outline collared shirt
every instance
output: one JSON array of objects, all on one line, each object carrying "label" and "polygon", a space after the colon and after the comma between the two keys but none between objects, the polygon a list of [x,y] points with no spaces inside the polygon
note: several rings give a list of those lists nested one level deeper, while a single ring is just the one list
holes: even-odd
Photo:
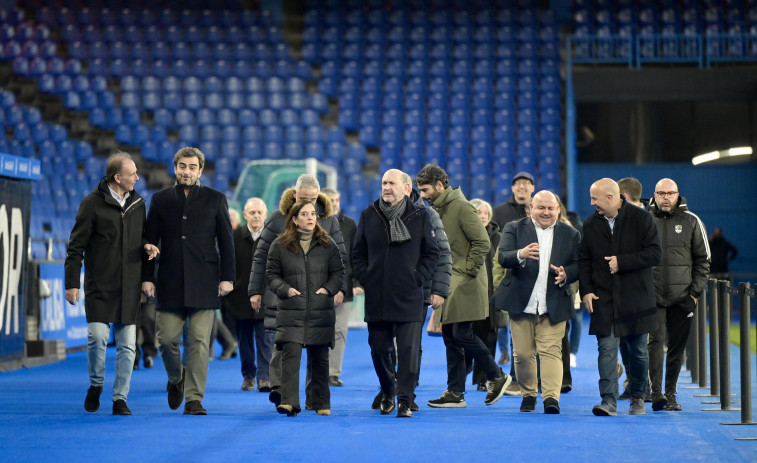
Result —
[{"label": "collared shirt", "polygon": [[608,223],[612,232],[614,228],[614,224],[617,217],[617,213],[616,216],[612,217],[612,218],[605,216],[604,216]]},{"label": "collared shirt", "polygon": [[110,192],[114,199],[118,202],[122,209],[130,195],[130,192],[127,192],[123,197],[109,186],[108,187],[108,188]]},{"label": "collared shirt", "polygon": [[537,278],[529,300],[523,313],[536,314],[543,314],[547,313],[547,289],[549,282],[549,266],[553,241],[555,224],[543,229],[537,222],[532,219],[535,229],[539,246],[539,261],[538,259],[539,270]]},{"label": "collared shirt", "polygon": [[256,232],[253,231],[249,226],[250,225],[246,225],[252,237],[253,241],[255,241],[260,238],[263,229],[261,227],[260,231]]}]

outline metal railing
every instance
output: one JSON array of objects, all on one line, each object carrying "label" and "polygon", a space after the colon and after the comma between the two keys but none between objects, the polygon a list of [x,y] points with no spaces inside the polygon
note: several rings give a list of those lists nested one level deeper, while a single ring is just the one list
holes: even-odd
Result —
[{"label": "metal railing", "polygon": [[[692,383],[698,383],[699,388],[707,388],[707,359],[709,355],[710,394],[695,395],[695,397],[719,398],[717,402],[702,402],[706,404],[720,404],[720,408],[706,408],[702,411],[741,411],[741,421],[720,423],[724,425],[756,425],[752,420],[751,366],[750,346],[751,342],[751,301],[755,296],[755,292],[749,283],[740,283],[736,288],[727,280],[709,279],[704,293],[698,302],[697,315],[692,326],[692,340],[687,349],[687,366],[691,373]],[[730,360],[730,332],[732,303],[734,297],[738,298],[739,312],[739,347],[740,359],[739,364],[740,386],[739,400],[732,402]],[[709,318],[709,351],[706,333],[708,316]],[[757,436],[753,438],[737,438],[737,440],[757,440]],[[733,408],[731,403],[740,403],[740,408]]]},{"label": "metal railing", "polygon": [[566,58],[574,64],[625,64],[630,68],[639,68],[644,64],[684,64],[695,65],[701,68],[708,68],[713,63],[726,63],[757,62],[757,34],[659,34],[641,35],[568,35],[566,41]]}]

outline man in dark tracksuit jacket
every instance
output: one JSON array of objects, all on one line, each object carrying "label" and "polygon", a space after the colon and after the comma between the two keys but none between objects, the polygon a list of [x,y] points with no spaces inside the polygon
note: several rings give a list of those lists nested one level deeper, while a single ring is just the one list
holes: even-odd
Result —
[{"label": "man in dark tracksuit jacket", "polygon": [[[682,410],[675,397],[677,382],[697,300],[702,294],[709,272],[710,253],[706,230],[700,219],[688,210],[685,199],[679,195],[677,185],[673,180],[664,178],[657,183],[650,207],[662,244],[662,264],[654,268],[654,277],[659,325],[657,330],[650,333],[648,345],[649,357],[649,370],[652,392],[652,410]],[[662,374],[666,331],[668,338],[664,396],[662,392]]]}]

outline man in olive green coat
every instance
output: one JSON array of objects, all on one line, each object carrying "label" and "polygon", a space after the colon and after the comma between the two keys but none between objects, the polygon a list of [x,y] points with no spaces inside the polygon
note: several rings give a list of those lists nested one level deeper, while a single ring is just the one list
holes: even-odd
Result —
[{"label": "man in olive green coat", "polygon": [[452,256],[452,275],[448,297],[443,305],[434,315],[437,322],[442,324],[442,332],[446,350],[448,378],[447,389],[440,398],[428,401],[428,406],[440,408],[459,408],[467,406],[464,399],[466,370],[465,353],[469,353],[482,367],[488,379],[485,405],[492,405],[500,398],[511,381],[511,377],[500,370],[486,346],[472,331],[473,322],[487,318],[489,308],[487,271],[484,263],[490,247],[490,240],[474,206],[469,203],[459,188],[453,189],[447,184],[449,180],[445,171],[437,165],[428,164],[416,176],[416,182],[423,198],[438,212],[448,237]]}]

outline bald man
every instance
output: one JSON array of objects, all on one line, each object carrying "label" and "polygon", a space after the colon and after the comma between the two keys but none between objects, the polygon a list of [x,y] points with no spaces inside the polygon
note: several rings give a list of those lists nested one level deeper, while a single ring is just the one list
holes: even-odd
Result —
[{"label": "bald man", "polygon": [[[681,407],[676,398],[676,387],[697,301],[703,292],[709,273],[710,250],[704,225],[699,218],[688,209],[685,198],[680,196],[676,182],[668,178],[662,178],[656,185],[650,208],[660,234],[664,256],[663,264],[654,268],[659,325],[658,330],[650,333],[648,347],[650,359],[650,374],[653,410],[681,411]],[[662,391],[663,362],[665,366],[664,396]],[[667,358],[663,349],[667,334],[668,341]]]},{"label": "bald man", "polygon": [[[419,374],[419,355],[421,332],[425,315],[424,300],[424,285],[432,279],[439,256],[439,249],[435,239],[429,210],[413,203],[407,195],[409,191],[405,173],[391,168],[383,175],[381,196],[361,212],[352,253],[354,276],[365,290],[365,320],[368,326],[371,355],[383,394],[379,407],[381,415],[388,415],[397,407],[397,417],[412,417],[412,406]],[[396,377],[392,359],[395,337],[397,353],[397,368]]]},{"label": "bald man", "polygon": [[540,359],[542,393],[544,414],[560,414],[559,403],[563,373],[563,361],[562,340],[565,333],[566,321],[574,317],[573,294],[570,284],[578,279],[578,251],[580,236],[575,228],[559,221],[560,205],[552,192],[544,190],[537,193],[530,205],[530,217],[507,223],[502,233],[498,256],[500,265],[509,270],[495,292],[494,300],[496,308],[510,312],[515,371],[518,378],[522,397],[521,412],[534,412],[538,392],[537,383],[537,353]]},{"label": "bald man", "polygon": [[592,409],[595,416],[616,416],[618,395],[618,349],[621,342],[626,344],[629,355],[631,403],[629,409],[630,415],[641,415],[645,413],[644,397],[648,374],[647,334],[656,330],[658,325],[652,268],[661,262],[661,244],[652,215],[640,208],[629,205],[621,194],[618,184],[610,178],[597,180],[590,188],[591,204],[597,211],[584,220],[583,237],[579,251],[579,277],[581,298],[591,315],[590,334],[597,336],[598,348],[599,390],[603,401]]}]

